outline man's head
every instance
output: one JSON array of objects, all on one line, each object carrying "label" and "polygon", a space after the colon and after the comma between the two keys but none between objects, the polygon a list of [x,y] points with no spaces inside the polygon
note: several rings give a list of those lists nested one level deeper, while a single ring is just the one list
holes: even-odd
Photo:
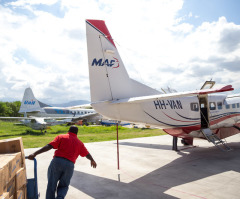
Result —
[{"label": "man's head", "polygon": [[73,125],[69,128],[69,132],[71,132],[77,134],[78,132],[78,127],[77,127]]}]

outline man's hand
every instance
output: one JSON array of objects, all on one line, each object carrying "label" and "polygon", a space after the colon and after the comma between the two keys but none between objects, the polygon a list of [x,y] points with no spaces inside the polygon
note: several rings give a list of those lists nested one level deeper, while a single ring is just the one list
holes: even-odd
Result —
[{"label": "man's hand", "polygon": [[96,162],[93,160],[91,160],[91,167],[96,168],[97,166]]},{"label": "man's hand", "polygon": [[86,154],[86,158],[90,160],[91,164],[91,167],[96,168],[97,166],[96,162],[95,162],[90,153],[87,155]]},{"label": "man's hand", "polygon": [[29,160],[34,160],[34,159],[36,155],[34,154],[30,154],[28,157]]}]

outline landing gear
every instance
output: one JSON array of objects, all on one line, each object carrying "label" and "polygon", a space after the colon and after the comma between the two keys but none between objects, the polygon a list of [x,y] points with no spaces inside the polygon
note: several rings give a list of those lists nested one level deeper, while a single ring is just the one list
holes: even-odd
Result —
[{"label": "landing gear", "polygon": [[193,145],[193,138],[189,137],[190,138],[182,138],[181,143],[185,146]]},{"label": "landing gear", "polygon": [[[182,138],[181,143],[185,146],[193,145],[193,138]],[[177,144],[178,138],[179,137],[173,136],[173,141],[172,150],[177,151],[179,151],[178,148]]]},{"label": "landing gear", "polygon": [[238,126],[234,125],[232,126],[240,131],[240,128]]},{"label": "landing gear", "polygon": [[44,132],[41,128],[41,132],[43,135],[47,133],[47,131],[45,129]]},{"label": "landing gear", "polygon": [[173,137],[173,143],[172,150],[177,151],[178,151],[177,143],[178,139],[178,137],[174,136]]},{"label": "landing gear", "polygon": [[184,146],[188,146],[192,144],[188,143],[186,139],[182,139],[181,142]]}]

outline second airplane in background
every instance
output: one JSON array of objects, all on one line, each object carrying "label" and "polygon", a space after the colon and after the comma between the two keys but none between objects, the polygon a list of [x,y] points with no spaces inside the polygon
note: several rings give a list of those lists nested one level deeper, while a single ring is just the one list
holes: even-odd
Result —
[{"label": "second airplane in background", "polygon": [[89,122],[98,122],[101,117],[95,110],[91,109],[87,109],[79,108],[83,106],[82,105],[71,107],[52,107],[49,105],[43,103],[36,99],[31,89],[32,88],[26,88],[24,94],[19,112],[19,113],[24,115],[24,117],[0,117],[1,120],[19,120],[22,124],[31,128],[35,130],[40,130],[42,131],[48,128],[46,127],[62,124],[74,122],[85,119]]},{"label": "second airplane in background", "polygon": [[44,117],[62,117],[66,118],[66,117],[79,119],[82,118],[88,118],[93,119],[98,115],[95,110],[91,109],[88,109],[78,108],[82,106],[81,105],[72,107],[53,107],[44,103],[43,103],[36,99],[33,93],[31,88],[26,88],[24,94],[19,112],[20,113],[26,115],[24,116]]}]

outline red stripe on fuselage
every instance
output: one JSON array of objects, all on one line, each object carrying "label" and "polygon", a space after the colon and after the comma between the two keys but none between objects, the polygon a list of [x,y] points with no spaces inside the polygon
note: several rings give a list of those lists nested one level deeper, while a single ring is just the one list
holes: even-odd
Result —
[{"label": "red stripe on fuselage", "polygon": [[[193,131],[196,131],[201,129],[201,125],[200,124],[198,125],[191,126],[179,128],[165,129],[163,129],[165,132],[173,136],[182,137],[182,138],[187,137],[185,138],[189,137],[191,137],[187,135]],[[213,125],[217,123],[221,122],[227,119],[229,119],[233,117],[240,116],[240,114],[231,114],[233,115],[228,115],[218,119],[210,121],[210,124]]]},{"label": "red stripe on fuselage", "polygon": [[165,113],[163,112],[166,116],[173,120],[183,122],[192,122],[196,123],[196,121],[184,121],[175,119],[171,117]]},{"label": "red stripe on fuselage", "polygon": [[223,121],[227,119],[229,119],[233,117],[240,116],[240,114],[231,114],[233,115],[228,115],[221,118],[215,120],[211,120],[210,123],[212,125],[213,125],[222,121]]}]

